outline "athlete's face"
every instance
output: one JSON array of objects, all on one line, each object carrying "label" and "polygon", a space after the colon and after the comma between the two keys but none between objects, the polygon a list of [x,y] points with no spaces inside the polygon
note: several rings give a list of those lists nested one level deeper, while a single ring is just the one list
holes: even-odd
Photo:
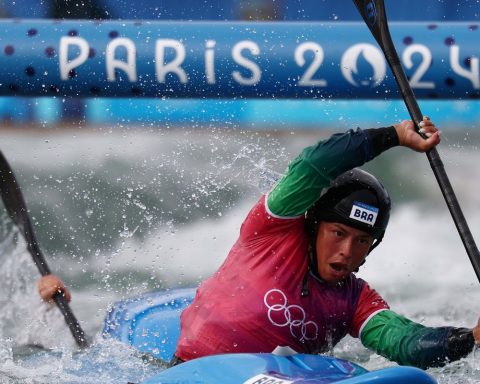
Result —
[{"label": "athlete's face", "polygon": [[354,271],[363,263],[374,240],[373,237],[365,232],[343,224],[327,222],[320,222],[316,241],[317,263],[319,275],[322,279],[328,283],[335,283],[341,281],[349,274]]}]

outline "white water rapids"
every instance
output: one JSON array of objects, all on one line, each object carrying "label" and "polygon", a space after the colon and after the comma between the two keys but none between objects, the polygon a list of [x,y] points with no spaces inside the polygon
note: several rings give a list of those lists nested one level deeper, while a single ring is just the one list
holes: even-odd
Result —
[{"label": "white water rapids", "polygon": [[[288,161],[305,146],[329,134],[325,131],[311,132],[267,132],[208,130],[120,128],[110,129],[10,131],[0,132],[0,147],[13,167],[25,195],[40,243],[52,270],[62,276],[70,286],[73,294],[72,308],[88,334],[93,338],[97,334],[109,303],[155,288],[194,285],[214,271],[222,261],[235,239],[244,216],[261,191],[286,167]],[[396,311],[426,325],[474,326],[480,313],[480,287],[425,157],[399,148],[383,155],[368,167],[384,181],[394,200],[392,219],[383,244],[371,254],[359,274],[382,294]],[[15,245],[15,234],[5,213],[1,217],[0,270],[2,311],[0,317],[0,383],[115,383],[138,382],[161,369],[126,346],[97,339],[93,348],[77,353],[69,333],[53,309],[46,313],[35,292],[37,273],[22,243]],[[446,130],[439,150],[475,239],[480,242],[480,198],[478,192],[480,154],[476,135]],[[480,379],[479,356],[472,353],[466,359],[429,371],[441,383],[477,383]],[[334,354],[354,361],[371,370],[392,364],[364,349],[357,340],[346,339],[336,347]],[[33,342],[52,348],[45,350],[25,346]]]}]

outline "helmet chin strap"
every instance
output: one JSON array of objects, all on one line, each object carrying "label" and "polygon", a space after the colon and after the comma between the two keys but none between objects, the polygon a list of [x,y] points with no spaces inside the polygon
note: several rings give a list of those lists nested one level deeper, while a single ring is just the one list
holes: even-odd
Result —
[{"label": "helmet chin strap", "polygon": [[[303,279],[301,290],[301,297],[305,297],[309,296],[310,292],[308,285],[308,277],[310,273],[317,279],[321,280],[318,271],[318,267],[316,249],[316,236],[312,236],[310,239],[310,242],[308,250],[308,269]],[[318,227],[317,230],[318,232]]]},{"label": "helmet chin strap", "polygon": [[314,233],[310,238],[310,243],[308,251],[309,267],[310,270],[312,274],[318,278],[320,278],[318,270],[318,261],[316,249],[316,244],[319,227],[319,224],[315,229]]}]

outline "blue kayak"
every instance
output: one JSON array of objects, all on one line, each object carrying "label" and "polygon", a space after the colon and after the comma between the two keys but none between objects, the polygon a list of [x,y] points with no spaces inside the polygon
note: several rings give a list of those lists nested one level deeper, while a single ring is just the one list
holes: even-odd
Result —
[{"label": "blue kayak", "polygon": [[[142,383],[145,384],[170,384],[187,383],[204,384],[211,383],[234,384],[317,384],[338,383],[345,384],[390,383],[400,384],[404,383],[433,384],[437,381],[424,371],[413,367],[392,367],[373,371],[369,371],[358,365],[349,361],[321,355],[270,353],[244,353],[240,354],[223,354],[199,358],[164,370]],[[105,318],[102,334],[107,338],[113,338],[130,345],[142,352],[164,361],[169,361],[173,355],[180,332],[180,312],[192,302],[196,289],[176,289],[171,291],[152,292],[115,303]]]}]

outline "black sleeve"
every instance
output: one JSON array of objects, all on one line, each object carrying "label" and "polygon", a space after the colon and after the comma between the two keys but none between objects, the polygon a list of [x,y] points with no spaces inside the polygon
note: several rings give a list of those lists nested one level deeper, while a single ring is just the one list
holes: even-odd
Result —
[{"label": "black sleeve", "polygon": [[399,146],[399,141],[398,136],[394,127],[392,126],[389,127],[373,129],[368,129],[364,130],[368,136],[370,140],[372,147],[372,151],[375,157],[376,156],[385,151],[395,146]]},{"label": "black sleeve", "polygon": [[475,342],[472,330],[465,328],[452,328],[448,335],[447,344],[447,356],[450,361],[454,361],[464,357],[470,353],[473,349],[475,345]]},{"label": "black sleeve", "polygon": [[417,331],[418,335],[415,348],[413,348],[414,365],[420,368],[425,369],[432,367],[441,367],[450,362],[458,360],[468,355],[474,349],[474,340],[472,330],[461,328],[447,327],[429,328],[427,327],[422,330]]}]

